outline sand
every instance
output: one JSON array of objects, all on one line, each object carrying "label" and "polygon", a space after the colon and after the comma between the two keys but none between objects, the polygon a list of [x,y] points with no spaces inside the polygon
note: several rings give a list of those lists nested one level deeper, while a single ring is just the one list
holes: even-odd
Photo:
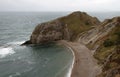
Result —
[{"label": "sand", "polygon": [[96,60],[95,60],[93,56],[91,51],[84,45],[77,42],[68,42],[63,40],[59,41],[66,46],[70,47],[73,51],[74,55],[74,63],[71,74],[71,77],[96,77],[101,71],[100,66],[99,68]]}]

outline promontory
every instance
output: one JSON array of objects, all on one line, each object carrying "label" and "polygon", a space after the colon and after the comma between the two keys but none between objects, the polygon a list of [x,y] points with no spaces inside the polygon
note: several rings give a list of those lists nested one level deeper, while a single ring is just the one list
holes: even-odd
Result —
[{"label": "promontory", "polygon": [[101,23],[100,22],[96,17],[93,17],[84,12],[80,12],[79,11],[75,12],[72,12],[74,13],[67,15],[69,16],[63,16],[65,17],[58,18],[54,20],[42,23],[37,25],[33,32],[32,33],[31,37],[29,38],[31,39],[24,43],[25,44],[38,44],[48,42],[60,40],[65,40],[74,41],[78,39],[76,38],[80,35],[79,34],[83,32],[91,29],[97,25]]},{"label": "promontory", "polygon": [[120,16],[111,18],[112,19],[107,19],[102,22],[101,22],[95,17],[93,17],[84,12],[76,11],[78,12],[74,12],[66,16],[58,18],[54,20],[38,24],[32,33],[29,40],[22,44],[22,45],[37,44],[41,44],[50,42],[59,41],[66,46],[70,47],[72,49],[74,58],[74,63],[70,77],[120,77]]}]

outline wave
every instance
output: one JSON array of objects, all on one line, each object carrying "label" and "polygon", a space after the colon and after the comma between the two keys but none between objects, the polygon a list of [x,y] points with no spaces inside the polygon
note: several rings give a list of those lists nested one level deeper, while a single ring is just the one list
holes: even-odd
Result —
[{"label": "wave", "polygon": [[9,45],[20,45],[26,41],[14,41],[12,42],[6,43]]},{"label": "wave", "polygon": [[71,77],[72,71],[74,65],[75,57],[74,52],[71,47],[67,46],[69,48],[73,55],[73,60],[71,65],[69,69],[66,77]]},{"label": "wave", "polygon": [[9,75],[9,77],[13,77],[20,76],[22,74],[18,72],[14,73],[16,74]]},{"label": "wave", "polygon": [[9,47],[7,48],[0,48],[0,58],[3,58],[9,55],[11,55],[15,53],[16,52],[12,49],[14,48]]},{"label": "wave", "polygon": [[0,58],[3,58],[9,55],[11,55],[15,53],[14,49],[13,51],[14,46],[19,45],[20,45],[26,41],[13,41],[15,42],[10,42],[3,45],[0,45]]}]

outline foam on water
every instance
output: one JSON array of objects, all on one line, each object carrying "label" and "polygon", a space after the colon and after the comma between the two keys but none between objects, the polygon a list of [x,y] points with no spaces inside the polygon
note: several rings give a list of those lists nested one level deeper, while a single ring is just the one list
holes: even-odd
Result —
[{"label": "foam on water", "polygon": [[13,49],[14,48],[9,47],[7,48],[0,48],[0,58],[3,58],[9,55],[11,55],[15,53]]},{"label": "foam on water", "polygon": [[8,43],[6,44],[18,45],[19,45],[25,42],[26,41],[15,41],[13,42]]},{"label": "foam on water", "polygon": [[75,57],[74,50],[73,52],[72,48],[68,47],[72,52],[73,56],[73,59],[71,67],[70,67],[66,76],[67,77],[71,77],[72,71],[74,65]]},{"label": "foam on water", "polygon": [[13,77],[21,75],[19,72],[16,72],[16,73],[9,76],[9,77]]}]

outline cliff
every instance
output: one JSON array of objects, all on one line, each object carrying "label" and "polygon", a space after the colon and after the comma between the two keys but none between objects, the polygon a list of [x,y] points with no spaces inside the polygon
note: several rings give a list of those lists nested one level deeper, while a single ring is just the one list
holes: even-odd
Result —
[{"label": "cliff", "polygon": [[100,23],[100,21],[95,17],[90,16],[84,12],[81,12],[77,11],[79,12],[74,12],[70,14],[67,16],[66,16],[59,18],[56,19],[51,21],[42,23],[37,25],[33,32],[32,33],[32,34],[29,41],[27,41],[23,44],[38,44],[48,42],[60,40],[62,40],[75,41],[80,33],[85,31],[89,30]]},{"label": "cliff", "polygon": [[97,60],[98,58],[99,63],[102,65],[103,71],[98,77],[120,77],[120,17],[116,17],[110,20],[109,21],[108,23],[114,22],[114,24],[110,25],[115,27],[111,28],[113,29],[109,31],[108,34],[103,37],[99,38],[96,42],[96,44],[99,44],[99,46],[94,54],[94,56]]},{"label": "cliff", "polygon": [[86,32],[87,33],[82,34],[79,40],[79,42],[83,43],[84,44],[90,49],[91,49],[92,52],[93,50],[94,56],[98,61],[98,63],[101,65],[102,69],[102,73],[97,77],[119,77],[120,75],[120,17],[115,17],[111,19],[108,19],[103,22],[95,28]]},{"label": "cliff", "polygon": [[92,52],[93,50],[94,57],[98,60],[98,64],[100,64],[102,68],[102,73],[97,77],[120,77],[120,17],[115,17],[111,19],[107,19],[101,23],[100,22],[96,17],[89,16],[89,15],[84,12],[74,12],[66,16],[62,17],[51,21],[42,23],[37,25],[32,34],[29,40],[22,44],[22,45],[31,44],[38,44],[55,41],[61,40],[76,41],[79,43],[82,43],[82,45],[86,45]]}]

